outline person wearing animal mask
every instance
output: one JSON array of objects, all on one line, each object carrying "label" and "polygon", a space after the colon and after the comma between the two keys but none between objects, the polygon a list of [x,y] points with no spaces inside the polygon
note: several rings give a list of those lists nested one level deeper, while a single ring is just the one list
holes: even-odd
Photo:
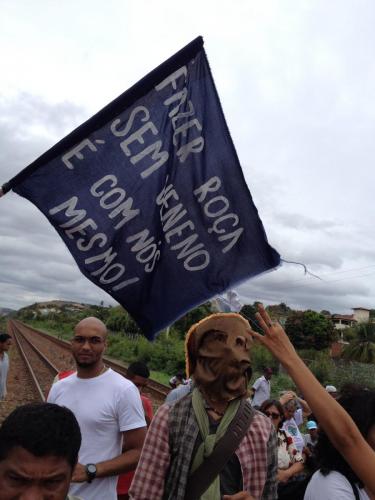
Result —
[{"label": "person wearing animal mask", "polygon": [[193,390],[183,398],[171,404],[166,403],[160,407],[150,426],[130,492],[130,498],[137,500],[198,500],[261,500],[270,500],[277,497],[277,455],[276,436],[271,422],[262,414],[252,408],[248,400],[248,386],[251,375],[250,353],[252,342],[252,331],[247,320],[237,313],[217,313],[209,316],[192,326],[187,333],[185,345],[186,375],[193,380]]}]

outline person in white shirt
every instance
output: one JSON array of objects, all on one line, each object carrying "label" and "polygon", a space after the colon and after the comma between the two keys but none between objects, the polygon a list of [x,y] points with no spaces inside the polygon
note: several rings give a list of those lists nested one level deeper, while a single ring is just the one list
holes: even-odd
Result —
[{"label": "person in white shirt", "polygon": [[12,341],[10,335],[4,333],[0,333],[0,401],[4,399],[7,393],[7,379],[9,367],[9,358],[7,352],[11,345]]},{"label": "person in white shirt", "polygon": [[[370,496],[356,474],[342,456],[334,447],[324,430],[322,430],[319,435],[316,451],[319,469],[318,471],[314,473],[307,487],[304,500],[329,500],[333,499],[346,500],[369,500]],[[371,389],[366,389],[352,385],[348,385],[341,388],[339,403],[349,414],[370,446],[374,449],[375,445],[375,390]]]},{"label": "person in white shirt", "polygon": [[133,383],[105,366],[103,356],[106,345],[107,331],[105,326],[99,319],[91,317],[79,322],[75,328],[71,344],[78,371],[52,385],[47,401],[69,408],[77,418],[82,434],[82,445],[80,449],[78,463],[74,469],[70,493],[81,497],[85,500],[116,500],[117,475],[136,469],[146,432],[146,424],[139,392]]},{"label": "person in white shirt", "polygon": [[[299,428],[302,425],[304,418],[311,414],[311,410],[307,402],[300,398],[292,391],[288,391],[280,397],[280,402],[283,406],[285,416],[285,420],[283,424],[282,429],[289,433],[292,437],[297,450],[302,454],[305,444],[304,439]],[[297,408],[299,404],[301,408]]]},{"label": "person in white shirt", "polygon": [[252,405],[255,408],[259,408],[262,404],[266,400],[270,399],[271,385],[270,380],[272,376],[273,372],[271,368],[264,368],[264,375],[258,378],[254,383],[252,387],[253,394]]}]

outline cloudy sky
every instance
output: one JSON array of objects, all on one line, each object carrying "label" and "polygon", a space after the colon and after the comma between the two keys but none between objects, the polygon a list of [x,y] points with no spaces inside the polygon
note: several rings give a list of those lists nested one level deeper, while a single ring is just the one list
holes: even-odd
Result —
[{"label": "cloudy sky", "polygon": [[[285,260],[303,262],[320,280],[304,274],[302,267],[290,264],[243,284],[238,290],[244,302],[286,303],[293,308],[325,310],[349,314],[352,306],[375,308],[375,237],[373,225],[375,90],[374,33],[375,3],[370,0],[281,0],[207,1],[88,0],[18,0],[14,2],[0,0],[1,11],[0,26],[1,71],[0,88],[0,186],[69,132],[198,35],[204,35],[205,46],[227,120],[249,187],[262,219],[270,242]],[[114,303],[110,297],[82,276],[64,245],[42,214],[26,200],[11,192],[0,199],[0,307],[18,308],[31,303],[55,298],[95,303]]]}]

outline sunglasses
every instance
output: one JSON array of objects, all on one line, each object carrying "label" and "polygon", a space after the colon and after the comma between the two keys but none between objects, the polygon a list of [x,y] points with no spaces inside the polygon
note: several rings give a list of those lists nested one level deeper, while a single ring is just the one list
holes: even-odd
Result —
[{"label": "sunglasses", "polygon": [[91,337],[74,336],[72,339],[73,342],[77,344],[83,345],[86,341],[91,345],[98,345],[105,341],[100,337],[95,336]]},{"label": "sunglasses", "polygon": [[279,413],[271,412],[267,412],[266,410],[265,415],[268,417],[273,419],[277,419],[280,418],[280,414]]}]

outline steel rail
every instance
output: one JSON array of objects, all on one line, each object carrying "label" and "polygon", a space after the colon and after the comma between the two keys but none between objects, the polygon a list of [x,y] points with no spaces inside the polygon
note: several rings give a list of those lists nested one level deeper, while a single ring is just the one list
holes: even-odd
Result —
[{"label": "steel rail", "polygon": [[42,389],[38,381],[33,369],[30,364],[24,351],[18,338],[18,335],[14,326],[12,328],[13,339],[14,338],[17,346],[22,358],[26,365],[30,375],[32,379],[36,390],[42,402],[45,402],[46,398],[45,397]]},{"label": "steel rail", "polygon": [[[20,321],[19,320],[11,319],[10,322],[20,325],[27,330],[34,332],[38,335],[43,337],[65,349],[70,351],[70,342],[63,339],[56,338],[56,337],[46,332],[39,330]],[[150,379],[149,380],[146,391],[148,390],[155,393],[156,397],[163,400],[170,391],[169,387],[154,380]],[[126,376],[127,372],[127,365],[120,361],[107,356],[103,356],[103,360],[106,364],[119,373]]]},{"label": "steel rail", "polygon": [[26,337],[25,336],[19,329],[18,333],[33,350],[34,350],[44,363],[46,365],[57,375],[60,371],[40,350],[33,344],[31,340]]}]

